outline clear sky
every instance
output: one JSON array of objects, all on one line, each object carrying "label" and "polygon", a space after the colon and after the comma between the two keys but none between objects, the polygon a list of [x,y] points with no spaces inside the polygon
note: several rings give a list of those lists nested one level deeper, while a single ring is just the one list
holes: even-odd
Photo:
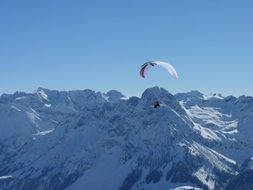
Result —
[{"label": "clear sky", "polygon": [[[185,92],[192,90],[198,90],[204,93],[219,92],[225,95],[239,95],[244,94],[253,96],[253,0],[247,0],[71,0],[0,0],[0,94],[21,91],[31,92],[39,87],[61,90],[88,89],[105,92],[111,89],[116,89],[127,95],[140,95],[146,88],[156,86],[164,87],[172,93]],[[175,81],[162,69],[152,69],[145,80],[139,76],[139,67],[148,60],[157,60],[170,61],[178,71],[180,80]]]}]

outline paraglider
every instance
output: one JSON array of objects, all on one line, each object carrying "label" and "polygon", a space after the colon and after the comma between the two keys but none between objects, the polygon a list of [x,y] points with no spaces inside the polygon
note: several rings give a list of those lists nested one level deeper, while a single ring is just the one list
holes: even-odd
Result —
[{"label": "paraglider", "polygon": [[[145,78],[147,70],[149,70],[149,69],[154,67],[159,66],[167,70],[172,77],[177,80],[179,78],[177,72],[174,67],[170,64],[166,62],[160,61],[151,61],[144,63],[141,67],[141,68],[139,72],[141,77],[144,78]],[[156,100],[153,105],[154,108],[159,108],[161,106],[161,102],[158,100]]]},{"label": "paraglider", "polygon": [[154,108],[159,108],[161,103],[160,101],[155,101],[154,104]]},{"label": "paraglider", "polygon": [[158,66],[165,68],[170,74],[174,79],[178,79],[178,75],[177,72],[174,67],[170,64],[166,62],[160,61],[150,61],[145,63],[141,66],[140,75],[141,77],[145,78],[146,72],[148,69],[153,67]]}]

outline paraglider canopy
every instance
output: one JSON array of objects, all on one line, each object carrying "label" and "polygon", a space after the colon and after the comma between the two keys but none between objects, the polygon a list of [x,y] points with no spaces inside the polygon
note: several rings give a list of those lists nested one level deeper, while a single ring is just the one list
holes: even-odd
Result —
[{"label": "paraglider canopy", "polygon": [[174,67],[170,64],[166,62],[160,61],[151,61],[144,63],[141,67],[140,72],[140,76],[144,78],[145,78],[146,72],[148,69],[153,67],[158,66],[165,68],[170,74],[174,79],[178,79],[178,75],[177,72]]}]

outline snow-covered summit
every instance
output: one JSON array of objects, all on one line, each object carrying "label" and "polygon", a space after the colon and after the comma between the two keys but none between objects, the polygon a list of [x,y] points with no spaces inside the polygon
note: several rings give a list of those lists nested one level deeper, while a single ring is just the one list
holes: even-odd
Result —
[{"label": "snow-covered summit", "polygon": [[108,101],[114,102],[117,101],[124,99],[126,99],[126,97],[120,92],[115,90],[111,90],[109,91],[104,95],[107,97]]},{"label": "snow-covered summit", "polygon": [[164,101],[170,101],[175,99],[173,95],[168,92],[168,91],[163,88],[155,87],[151,88],[149,88],[144,91],[141,98],[149,101],[154,101],[162,99],[164,99]]}]

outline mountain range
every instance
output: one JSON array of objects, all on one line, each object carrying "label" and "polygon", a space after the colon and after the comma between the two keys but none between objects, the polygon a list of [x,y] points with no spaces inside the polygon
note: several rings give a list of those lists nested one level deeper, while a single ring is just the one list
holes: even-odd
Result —
[{"label": "mountain range", "polygon": [[[13,94],[4,94],[0,96],[0,190],[26,190],[30,189],[39,190],[161,190],[177,189],[230,190],[253,190],[253,97],[247,96],[236,97],[232,96],[224,97],[220,94],[205,95],[197,91],[185,93],[172,94],[162,88],[154,87],[145,90],[141,97],[126,97],[115,89],[105,93],[90,90],[60,91],[39,88],[32,93],[17,92]],[[154,102],[160,101],[160,107],[154,109]]]}]

